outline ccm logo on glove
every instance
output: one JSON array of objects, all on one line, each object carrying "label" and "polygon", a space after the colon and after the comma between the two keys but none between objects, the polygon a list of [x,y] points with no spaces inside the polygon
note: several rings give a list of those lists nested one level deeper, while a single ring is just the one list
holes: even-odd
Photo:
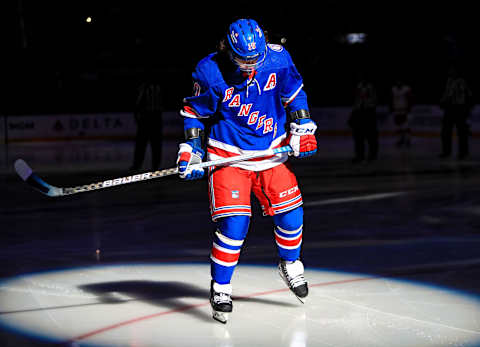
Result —
[{"label": "ccm logo on glove", "polygon": [[293,155],[296,157],[306,157],[311,156],[315,154],[317,150],[317,143],[314,134],[317,128],[316,124],[312,120],[308,119],[302,124],[297,124],[294,122],[290,123],[290,134],[288,140],[289,144],[292,148]]},{"label": "ccm logo on glove", "polygon": [[296,128],[295,131],[295,135],[303,135],[314,134],[316,129],[314,128]]}]

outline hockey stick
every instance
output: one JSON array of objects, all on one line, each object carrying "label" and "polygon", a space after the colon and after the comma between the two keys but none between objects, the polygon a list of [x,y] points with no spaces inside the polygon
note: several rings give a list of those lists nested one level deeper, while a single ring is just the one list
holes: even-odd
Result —
[{"label": "hockey stick", "polygon": [[[74,187],[58,187],[48,184],[37,175],[23,159],[17,159],[14,164],[15,170],[22,179],[34,189],[50,197],[56,197],[91,191],[111,187],[154,179],[171,175],[178,174],[177,167],[157,171],[147,172],[135,175],[127,176]],[[271,149],[250,154],[246,154],[204,162],[191,166],[198,169],[215,166],[222,166],[257,158],[265,157],[292,151],[291,146],[282,147]]]}]

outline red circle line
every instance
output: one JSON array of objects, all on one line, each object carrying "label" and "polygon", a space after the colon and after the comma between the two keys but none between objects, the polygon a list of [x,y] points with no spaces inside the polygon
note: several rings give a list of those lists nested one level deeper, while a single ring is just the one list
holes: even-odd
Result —
[{"label": "red circle line", "polygon": [[[129,325],[150,319],[186,311],[192,309],[209,305],[209,301],[207,301],[202,303],[183,306],[179,308],[161,312],[135,318],[117,323],[82,334],[71,339],[64,343],[68,344],[86,339],[95,335],[121,327]],[[317,287],[363,281],[377,279],[380,277],[361,277],[359,278],[355,278],[321,283],[313,284],[309,284],[309,287]],[[251,298],[289,291],[288,287],[274,290],[259,292],[241,296],[235,297],[239,299]]]}]

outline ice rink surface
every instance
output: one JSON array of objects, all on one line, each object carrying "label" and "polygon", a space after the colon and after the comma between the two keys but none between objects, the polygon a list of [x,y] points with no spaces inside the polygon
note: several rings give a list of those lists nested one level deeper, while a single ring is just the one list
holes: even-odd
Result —
[{"label": "ice rink surface", "polygon": [[[261,216],[255,199],[252,225],[233,280],[234,311],[225,326],[212,319],[208,301],[209,279],[209,255],[214,227],[209,219],[206,181],[183,182],[173,177],[59,198],[50,198],[32,190],[12,172],[14,159],[23,158],[49,183],[59,186],[74,186],[127,175],[134,144],[130,142],[84,142],[13,144],[3,151],[0,168],[2,191],[0,206],[2,252],[0,256],[0,346],[417,346],[480,346],[480,139],[472,139],[469,160],[439,159],[439,139],[415,139],[411,148],[396,149],[393,138],[382,139],[379,159],[374,163],[351,165],[352,146],[349,138],[319,137],[319,152],[313,159],[291,160],[304,198],[305,226],[302,255],[310,288],[309,300],[303,305],[288,291],[276,272],[277,261],[272,221]],[[166,141],[162,167],[174,166],[177,144]]]}]

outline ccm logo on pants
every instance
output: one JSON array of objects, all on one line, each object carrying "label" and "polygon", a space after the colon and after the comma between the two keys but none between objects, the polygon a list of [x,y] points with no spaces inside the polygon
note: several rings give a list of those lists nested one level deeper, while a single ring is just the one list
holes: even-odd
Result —
[{"label": "ccm logo on pants", "polygon": [[293,194],[299,190],[298,186],[296,186],[294,187],[289,189],[280,193],[279,192],[279,197],[282,198],[287,196]]}]

